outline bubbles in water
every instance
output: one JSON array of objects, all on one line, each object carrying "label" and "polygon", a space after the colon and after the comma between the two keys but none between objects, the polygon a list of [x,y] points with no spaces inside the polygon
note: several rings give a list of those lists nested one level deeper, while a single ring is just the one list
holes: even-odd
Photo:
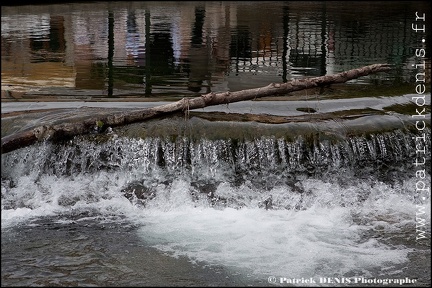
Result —
[{"label": "bubbles in water", "polygon": [[[360,139],[338,143],[308,142],[304,139],[294,142],[271,138],[240,142],[225,140],[212,141],[204,139],[195,142],[185,138],[169,139],[158,138],[130,139],[119,137],[99,144],[81,138],[62,145],[54,146],[43,144],[9,153],[2,158],[2,229],[45,216],[54,216],[60,219],[125,219],[139,226],[139,234],[144,242],[175,257],[186,256],[192,261],[224,266],[258,278],[270,275],[298,277],[320,276],[327,277],[366,275],[385,273],[408,260],[412,241],[416,209],[413,191],[415,179],[402,170],[394,170],[384,165],[372,171],[366,165],[374,165],[384,149],[377,147],[385,144],[387,161],[396,161],[389,147],[392,137],[384,138],[380,141]],[[345,164],[346,158],[366,166]],[[389,171],[392,177],[380,177]],[[348,153],[347,147],[355,147]],[[308,164],[315,169],[307,170]]]}]

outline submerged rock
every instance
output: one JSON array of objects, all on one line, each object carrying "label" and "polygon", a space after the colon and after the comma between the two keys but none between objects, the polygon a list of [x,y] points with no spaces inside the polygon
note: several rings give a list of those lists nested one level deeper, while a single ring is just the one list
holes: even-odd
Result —
[{"label": "submerged rock", "polygon": [[138,181],[135,181],[130,183],[125,187],[121,190],[121,191],[127,199],[131,201],[131,202],[136,201],[137,203],[145,205],[145,203],[149,200],[153,199],[156,195],[154,191],[150,188],[147,187],[142,183]]}]

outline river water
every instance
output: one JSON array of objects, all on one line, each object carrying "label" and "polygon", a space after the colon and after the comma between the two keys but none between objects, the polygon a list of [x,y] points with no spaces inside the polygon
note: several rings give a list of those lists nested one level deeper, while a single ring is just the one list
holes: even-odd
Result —
[{"label": "river water", "polygon": [[[400,286],[402,280],[410,286],[429,286],[431,282],[430,241],[430,191],[421,187],[430,187],[430,87],[425,94],[425,128],[420,130],[412,116],[419,107],[415,100],[416,74],[415,63],[430,63],[428,34],[412,31],[416,11],[430,11],[430,2],[223,2],[102,2],[2,7],[2,114],[2,133],[2,137],[39,125],[71,118],[71,114],[92,113],[90,107],[125,109],[153,106],[168,101],[209,92],[234,91],[305,77],[326,75],[375,63],[391,63],[393,71],[360,78],[343,85],[341,89],[327,88],[320,97],[303,92],[283,101],[247,101],[220,107],[208,107],[186,115],[179,114],[114,128],[112,133],[87,135],[56,143],[44,142],[2,154],[1,201],[1,286]],[[287,118],[281,123],[261,123],[256,116],[264,114]],[[420,58],[415,55],[415,47],[423,47],[428,53]]]},{"label": "river water", "polygon": [[[430,36],[430,21],[419,21],[415,13],[430,10],[428,1],[397,2],[393,4],[370,2],[353,2],[349,5],[338,1],[326,2],[269,2],[265,5],[246,2],[148,2],[132,1],[127,3],[113,2],[69,3],[62,4],[2,7],[2,90],[10,92],[1,97],[32,99],[44,96],[56,101],[80,98],[87,100],[114,98],[152,98],[192,96],[207,92],[233,91],[264,86],[272,82],[285,82],[293,79],[331,74],[375,63],[388,63],[394,65],[392,72],[351,80],[351,84],[371,84],[392,86],[415,81],[416,72],[412,65],[420,63],[414,49],[425,47],[430,41],[421,42]],[[428,26],[424,33],[412,29],[413,24]],[[427,48],[426,61],[430,63],[430,52]]]},{"label": "river water", "polygon": [[[317,124],[308,129],[289,124],[283,130],[304,130],[303,135],[289,139],[265,135],[252,137],[246,132],[240,137],[223,139],[222,133],[199,137],[189,134],[189,130],[214,129],[218,126],[192,117],[181,131],[166,133],[165,137],[157,136],[162,126],[177,128],[183,118],[132,125],[117,132],[108,139],[96,141],[90,136],[55,145],[44,143],[8,153],[2,157],[2,280],[5,285],[128,286],[152,285],[207,286],[231,286],[268,285],[269,276],[300,279],[312,277],[318,286],[327,284],[322,279],[396,279],[414,279],[423,284],[430,283],[430,243],[427,237],[430,233],[430,203],[428,193],[417,193],[415,172],[409,159],[415,158],[415,145],[415,132],[398,129],[392,132],[346,138],[330,136],[326,133],[327,128]],[[416,213],[426,221],[417,230]],[[144,130],[150,135],[140,139],[136,134]],[[430,167],[426,173],[425,183],[430,183]],[[430,143],[430,129],[425,140]],[[248,123],[240,131],[247,131]]]}]

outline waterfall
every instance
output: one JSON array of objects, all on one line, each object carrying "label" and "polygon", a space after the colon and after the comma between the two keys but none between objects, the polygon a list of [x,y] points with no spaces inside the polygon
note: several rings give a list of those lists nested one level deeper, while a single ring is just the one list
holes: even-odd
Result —
[{"label": "waterfall", "polygon": [[[121,190],[129,199],[136,198],[145,203],[155,196],[157,186],[162,183],[166,185],[178,179],[185,179],[191,184],[191,198],[204,199],[213,204],[222,203],[236,207],[245,205],[244,195],[238,195],[231,199],[216,194],[217,187],[224,183],[238,187],[246,185],[255,191],[262,191],[255,197],[266,198],[265,193],[279,186],[288,186],[298,195],[303,195],[306,189],[299,184],[300,180],[312,177],[341,183],[360,182],[366,179],[373,179],[393,184],[411,175],[416,152],[416,132],[398,129],[387,132],[334,138],[320,133],[299,135],[294,138],[278,138],[274,136],[261,136],[254,139],[212,139],[188,137],[184,135],[159,137],[136,138],[117,136],[107,136],[102,139],[97,135],[84,136],[59,144],[42,143],[7,154],[2,157],[2,178],[11,188],[20,176],[30,175],[35,181],[44,175],[73,179],[85,175],[99,175],[106,172],[113,179],[119,175],[126,175]],[[299,205],[282,205],[273,199],[271,207],[299,207]],[[430,145],[430,129],[425,132],[425,145]],[[428,170],[430,175],[430,165],[425,165]],[[430,153],[426,161],[430,164]],[[268,199],[259,199],[261,203]]]},{"label": "waterfall", "polygon": [[[399,277],[404,266],[415,272],[419,267],[408,259],[424,253],[415,239],[417,204],[423,205],[425,214],[420,217],[430,219],[429,196],[416,193],[415,160],[418,132],[402,128],[373,133],[331,134],[314,129],[309,133],[261,135],[254,137],[209,137],[203,134],[199,137],[186,133],[168,133],[137,138],[127,126],[126,131],[116,134],[82,136],[59,143],[41,143],[4,154],[2,158],[2,230],[20,231],[20,227],[36,227],[37,231],[54,224],[65,230],[75,224],[81,232],[88,224],[102,229],[126,225],[144,244],[174,258],[185,257],[192,262],[226,267],[234,274],[248,275],[260,283],[270,275],[285,277],[288,272],[291,277],[353,277],[357,275],[385,275],[390,271]],[[424,181],[430,183],[430,153],[426,155],[426,175]],[[424,130],[425,150],[430,151],[430,128]],[[424,225],[422,232],[430,235],[430,225]]]}]

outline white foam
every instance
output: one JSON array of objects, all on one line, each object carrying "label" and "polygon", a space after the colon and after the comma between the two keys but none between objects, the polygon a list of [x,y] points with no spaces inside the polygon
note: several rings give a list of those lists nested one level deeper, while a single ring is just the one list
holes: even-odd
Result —
[{"label": "white foam", "polygon": [[[315,190],[315,204],[304,210],[268,210],[250,207],[239,209],[227,208],[219,210],[204,206],[196,207],[190,204],[176,206],[171,202],[160,209],[163,201],[154,207],[150,207],[142,212],[140,234],[145,242],[175,257],[186,256],[193,261],[203,261],[210,264],[224,265],[263,279],[269,275],[297,277],[326,277],[339,276],[356,271],[366,277],[373,269],[377,270],[407,261],[407,256],[411,249],[401,246],[390,246],[374,238],[363,237],[363,232],[373,230],[375,226],[384,223],[394,232],[406,225],[416,226],[412,219],[415,214],[414,206],[405,195],[400,195],[390,187],[380,184],[370,188],[374,196],[362,204],[355,203],[341,207],[339,201],[331,201],[331,197],[346,192],[348,199],[366,187],[354,187],[342,188],[338,185],[316,180],[307,180],[304,185]],[[180,182],[165,191],[165,196],[187,190],[186,184]],[[279,187],[271,192],[277,197],[282,197],[283,189]],[[241,188],[228,187],[225,183],[223,188],[242,194]],[[392,197],[375,198],[380,193]],[[358,223],[357,218],[366,218],[366,222]],[[398,223],[403,223],[402,227],[398,227]]]},{"label": "white foam", "polygon": [[144,240],[157,248],[174,256],[187,256],[196,261],[202,261],[212,264],[218,264],[240,269],[254,275],[270,275],[300,277],[322,276],[343,275],[355,269],[364,270],[382,266],[385,262],[400,263],[406,260],[408,249],[391,249],[375,240],[362,241],[358,227],[352,225],[349,209],[340,208],[315,208],[297,212],[291,211],[254,209],[246,208],[238,210],[230,208],[219,210],[204,208],[183,208],[175,211],[165,212],[159,210],[146,214],[146,219],[140,233]]},{"label": "white foam", "polygon": [[[222,265],[262,280],[271,275],[282,277],[334,277],[356,272],[366,277],[373,270],[385,269],[405,262],[411,249],[401,246],[391,246],[380,238],[367,236],[377,230],[395,235],[415,226],[416,207],[411,194],[405,191],[415,186],[415,179],[409,180],[398,186],[393,186],[377,181],[365,181],[347,186],[316,179],[304,179],[299,182],[304,193],[302,197],[290,187],[281,185],[268,191],[258,191],[247,183],[237,186],[222,181],[214,192],[226,198],[235,197],[243,202],[242,209],[211,207],[206,197],[197,202],[191,196],[192,186],[187,177],[154,186],[156,196],[144,207],[130,203],[119,190],[135,178],[129,172],[117,173],[102,172],[89,175],[84,174],[71,178],[61,178],[50,175],[41,175],[36,182],[33,176],[21,176],[13,189],[2,183],[2,228],[26,222],[35,217],[59,215],[77,212],[95,211],[99,218],[104,215],[120,215],[141,226],[138,233],[146,243],[175,257],[186,256],[192,261],[203,261],[208,264]],[[259,201],[270,193],[273,197],[273,202],[280,207],[290,208],[267,210],[258,207]],[[7,203],[15,203],[15,207],[7,209]],[[361,200],[361,196],[366,194],[366,199]]]},{"label": "white foam", "polygon": [[119,192],[121,185],[125,182],[125,177],[116,177],[108,173],[101,173],[90,175],[80,175],[72,179],[70,178],[57,177],[52,175],[41,175],[35,182],[34,175],[25,176],[21,176],[11,189],[2,183],[2,198],[1,225],[2,229],[22,223],[26,223],[33,219],[38,217],[60,215],[64,213],[69,214],[73,211],[96,211],[101,214],[123,214],[123,211],[133,208],[130,202]]}]

